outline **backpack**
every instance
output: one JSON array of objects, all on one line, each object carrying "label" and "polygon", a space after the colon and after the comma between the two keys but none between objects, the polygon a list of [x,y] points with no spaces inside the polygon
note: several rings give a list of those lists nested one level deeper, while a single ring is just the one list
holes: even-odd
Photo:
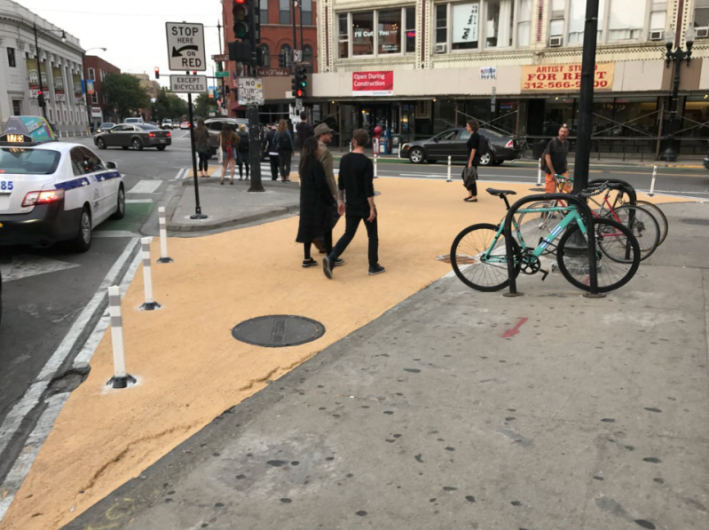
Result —
[{"label": "backpack", "polygon": [[490,146],[489,141],[485,135],[479,133],[479,141],[478,148],[475,155],[479,158],[485,155],[490,153],[491,150]]},{"label": "backpack", "polygon": [[278,150],[282,150],[287,151],[291,150],[291,143],[287,132],[285,132],[277,135],[277,146]]},{"label": "backpack", "polygon": [[249,139],[247,135],[248,134],[237,133],[240,139],[239,144],[239,151],[243,153],[245,153],[249,151]]}]

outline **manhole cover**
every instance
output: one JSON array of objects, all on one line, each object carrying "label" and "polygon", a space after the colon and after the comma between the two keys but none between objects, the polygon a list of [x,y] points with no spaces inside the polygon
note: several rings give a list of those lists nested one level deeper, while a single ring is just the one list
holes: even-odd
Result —
[{"label": "manhole cover", "polygon": [[709,225],[709,221],[708,219],[696,218],[685,218],[680,221],[686,224],[697,225]]},{"label": "manhole cover", "polygon": [[299,345],[316,340],[324,335],[325,327],[317,321],[304,317],[288,315],[272,315],[259,317],[242,322],[233,328],[232,333],[234,338],[246,343],[266,347],[285,347]]},{"label": "manhole cover", "polygon": [[546,192],[546,189],[544,188],[540,188],[536,187],[534,188],[530,188],[529,191],[538,192]]}]

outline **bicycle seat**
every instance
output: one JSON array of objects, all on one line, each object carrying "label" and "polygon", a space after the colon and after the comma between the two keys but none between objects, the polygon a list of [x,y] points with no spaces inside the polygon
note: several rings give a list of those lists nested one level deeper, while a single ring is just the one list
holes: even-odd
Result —
[{"label": "bicycle seat", "polygon": [[490,194],[494,196],[498,196],[501,198],[507,195],[516,195],[516,192],[511,190],[500,190],[492,188],[487,188],[486,191]]}]

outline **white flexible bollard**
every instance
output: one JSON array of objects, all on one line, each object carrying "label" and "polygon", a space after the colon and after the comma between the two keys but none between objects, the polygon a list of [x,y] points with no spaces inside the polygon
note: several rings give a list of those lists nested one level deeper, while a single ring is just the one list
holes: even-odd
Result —
[{"label": "white flexible bollard", "polygon": [[542,158],[540,158],[539,161],[537,181],[537,187],[540,187],[542,184],[542,176],[543,170],[541,169],[542,165]]},{"label": "white flexible bollard", "polygon": [[108,288],[109,300],[109,310],[113,350],[114,372],[114,376],[106,383],[116,389],[126,388],[130,384],[136,384],[136,379],[127,373],[126,369],[121,308],[120,293],[120,288],[117,286],[112,286]]},{"label": "white flexible bollard", "polygon": [[159,207],[158,211],[159,213],[159,229],[160,233],[161,253],[161,257],[156,261],[159,263],[170,263],[175,261],[168,256],[167,241],[166,218],[165,207]]},{"label": "white flexible bollard", "polygon": [[451,183],[452,181],[451,175],[452,169],[451,162],[452,164],[452,158],[449,154],[448,158],[447,177],[447,181],[445,182]]},{"label": "white flexible bollard", "polygon": [[146,237],[141,239],[143,266],[145,297],[145,302],[138,308],[145,311],[150,311],[160,309],[161,305],[154,300],[153,295],[150,253],[150,246],[152,239],[151,237]]},{"label": "white flexible bollard", "polygon": [[374,154],[374,177],[372,178],[378,178],[378,159],[379,155],[378,154]]},{"label": "white flexible bollard", "polygon": [[654,196],[654,192],[655,184],[656,180],[657,166],[654,166],[653,171],[650,190],[648,194],[649,198]]}]

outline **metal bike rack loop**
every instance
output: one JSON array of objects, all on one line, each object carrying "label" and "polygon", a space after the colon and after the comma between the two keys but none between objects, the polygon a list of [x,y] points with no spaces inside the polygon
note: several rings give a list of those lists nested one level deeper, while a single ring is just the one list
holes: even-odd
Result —
[{"label": "metal bike rack loop", "polygon": [[630,205],[635,206],[637,205],[637,194],[635,188],[631,184],[626,181],[619,179],[607,178],[602,179],[596,179],[589,181],[588,186],[591,187],[600,185],[605,183],[621,185],[623,187],[622,191],[628,194]]},{"label": "metal bike rack loop", "polygon": [[602,297],[598,291],[598,286],[595,239],[592,235],[593,216],[589,207],[585,200],[575,195],[563,193],[555,193],[551,194],[539,194],[531,195],[521,198],[510,207],[505,218],[504,232],[506,248],[506,255],[509,283],[509,293],[503,296],[510,297],[521,296],[516,287],[516,278],[514,272],[514,258],[512,243],[512,220],[517,210],[525,204],[533,202],[563,200],[577,206],[580,215],[588,230],[588,251],[589,257],[590,297]]}]

